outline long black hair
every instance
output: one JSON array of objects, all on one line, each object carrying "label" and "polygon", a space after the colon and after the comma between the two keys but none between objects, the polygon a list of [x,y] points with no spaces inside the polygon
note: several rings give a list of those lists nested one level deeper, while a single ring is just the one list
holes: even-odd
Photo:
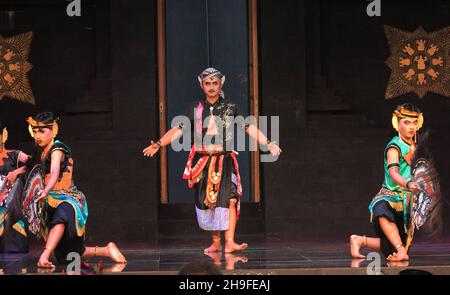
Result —
[{"label": "long black hair", "polygon": [[414,105],[410,103],[404,103],[397,106],[395,110],[405,109],[412,112],[421,113],[421,110],[417,107]]},{"label": "long black hair", "polygon": [[59,120],[58,119],[53,112],[49,111],[45,111],[47,112],[42,112],[35,115],[33,118],[35,121],[46,124],[52,124],[55,120]]}]

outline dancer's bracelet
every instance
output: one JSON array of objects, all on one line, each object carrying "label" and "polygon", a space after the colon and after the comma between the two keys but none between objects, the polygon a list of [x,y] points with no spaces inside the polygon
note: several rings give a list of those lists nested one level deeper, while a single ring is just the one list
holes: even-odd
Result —
[{"label": "dancer's bracelet", "polygon": [[50,247],[44,247],[44,250],[48,250],[51,254],[53,251]]},{"label": "dancer's bracelet", "polygon": [[409,185],[412,181],[410,179],[408,182],[407,180],[406,187],[408,189],[409,189]]},{"label": "dancer's bracelet", "polygon": [[161,141],[159,140],[156,142],[152,142],[158,146],[158,148],[161,148],[162,144],[161,146]]}]

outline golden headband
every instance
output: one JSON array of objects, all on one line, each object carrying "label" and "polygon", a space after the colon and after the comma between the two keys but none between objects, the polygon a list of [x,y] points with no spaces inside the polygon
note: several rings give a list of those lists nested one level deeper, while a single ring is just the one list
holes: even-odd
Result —
[{"label": "golden headband", "polygon": [[392,124],[395,130],[399,131],[398,123],[400,119],[407,118],[417,118],[418,120],[418,126],[417,130],[419,130],[423,125],[424,119],[423,114],[419,112],[411,111],[402,107],[400,109],[396,109],[393,114],[392,117]]},{"label": "golden headband", "polygon": [[53,138],[55,138],[57,136],[59,128],[57,121],[59,119],[53,120],[53,122],[49,124],[47,123],[39,122],[35,120],[31,117],[28,117],[26,121],[28,122],[29,126],[28,125],[28,130],[31,136],[34,137],[33,134],[33,129],[37,129],[48,128],[52,129],[53,133]]},{"label": "golden headband", "polygon": [[2,144],[5,144],[8,139],[8,132],[6,127],[4,127],[2,131]]}]

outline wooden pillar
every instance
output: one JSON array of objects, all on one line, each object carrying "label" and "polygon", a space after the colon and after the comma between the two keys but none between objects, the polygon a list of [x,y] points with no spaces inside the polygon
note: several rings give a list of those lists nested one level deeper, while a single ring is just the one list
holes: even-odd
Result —
[{"label": "wooden pillar", "polygon": [[[257,11],[257,0],[249,0],[249,55],[250,91],[250,111],[251,115],[256,117],[256,124],[259,126],[258,116],[259,118],[259,78],[258,45],[258,34]],[[252,201],[258,203],[260,202],[260,171],[259,150],[251,152],[251,167]]]},{"label": "wooden pillar", "polygon": [[[159,133],[161,138],[166,133],[167,129],[167,116],[166,101],[167,97],[166,90],[166,50],[165,43],[166,45],[165,36],[165,0],[157,0],[157,40],[158,78],[158,89],[159,111]],[[160,149],[160,174],[161,186],[160,199],[162,204],[168,204],[167,169],[167,146]]]}]

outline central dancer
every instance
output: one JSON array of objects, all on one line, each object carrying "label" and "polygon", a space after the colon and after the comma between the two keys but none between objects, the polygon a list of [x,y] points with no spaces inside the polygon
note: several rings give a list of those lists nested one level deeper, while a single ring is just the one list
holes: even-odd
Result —
[{"label": "central dancer", "polygon": [[[211,232],[212,244],[203,251],[206,253],[222,251],[221,232],[225,231],[225,252],[229,253],[244,250],[249,246],[245,243],[239,244],[235,242],[235,230],[240,211],[240,199],[242,195],[242,189],[236,152],[232,150],[234,139],[234,123],[239,115],[236,105],[226,101],[222,89],[226,77],[219,71],[213,68],[207,68],[198,77],[200,86],[205,95],[205,99],[197,102],[190,117],[191,125],[181,123],[167,132],[157,142],[151,141],[150,145],[143,150],[144,156],[152,156],[157,153],[160,148],[168,145],[179,138],[183,134],[183,130],[189,130],[195,137],[182,179],[187,180],[189,188],[195,188],[195,204],[198,223],[201,229]],[[281,153],[281,149],[267,138],[256,126],[245,122],[236,125],[242,128],[253,138],[257,140],[259,144],[266,145],[272,155],[277,156]]]}]

